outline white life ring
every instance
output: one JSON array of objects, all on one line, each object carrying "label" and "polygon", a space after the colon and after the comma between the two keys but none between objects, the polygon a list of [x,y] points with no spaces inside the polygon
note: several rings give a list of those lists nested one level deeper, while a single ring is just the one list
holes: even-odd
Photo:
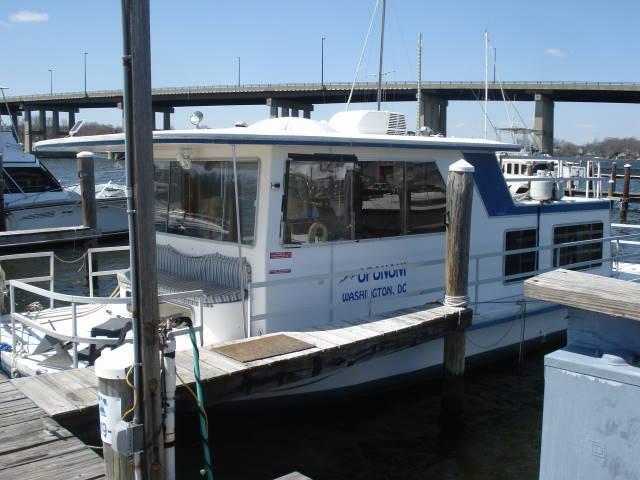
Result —
[{"label": "white life ring", "polygon": [[308,233],[308,243],[315,243],[317,237],[319,232],[321,232],[320,236],[319,234],[320,241],[327,241],[329,232],[326,226],[322,223],[318,222],[314,222],[310,227]]}]

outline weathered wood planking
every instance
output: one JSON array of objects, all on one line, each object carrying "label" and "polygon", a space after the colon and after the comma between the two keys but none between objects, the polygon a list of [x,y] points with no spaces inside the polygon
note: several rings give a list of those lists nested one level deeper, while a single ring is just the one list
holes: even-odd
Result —
[{"label": "weathered wood planking", "polygon": [[527,279],[524,283],[524,292],[526,296],[567,306],[618,317],[623,317],[640,321],[640,284],[632,282],[580,272],[562,269],[558,269]]},{"label": "weathered wood planking", "polygon": [[104,478],[104,465],[101,457],[50,418],[7,379],[0,377],[0,452],[0,479],[26,479],[59,480],[72,478],[90,480]]},{"label": "weathered wood planking", "polygon": [[[448,307],[436,307],[427,309],[416,307],[374,316],[366,322],[328,324],[308,331],[280,332],[313,345],[308,349],[244,363],[212,351],[210,347],[200,348],[201,377],[207,403],[212,404],[267,391],[273,388],[310,378],[329,371],[347,367],[378,355],[382,355],[440,338],[461,326],[469,326],[472,314],[471,310]],[[76,416],[89,408],[97,408],[97,379],[92,368],[88,368],[17,379],[12,381],[27,397],[31,398],[52,417]],[[176,363],[177,371],[186,383],[193,383],[193,353],[189,350],[176,352]],[[231,343],[241,343],[247,340],[239,340]]]}]

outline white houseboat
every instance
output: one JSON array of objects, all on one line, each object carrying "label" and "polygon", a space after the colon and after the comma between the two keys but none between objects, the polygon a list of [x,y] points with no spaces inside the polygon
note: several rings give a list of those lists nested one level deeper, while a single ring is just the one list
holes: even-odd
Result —
[{"label": "white houseboat", "polygon": [[[204,301],[176,301],[172,308],[202,324],[202,342],[207,345],[277,332],[300,331],[333,325],[337,329],[347,322],[405,307],[440,302],[444,291],[445,189],[448,167],[462,158],[476,168],[471,231],[470,300],[475,314],[467,335],[467,355],[476,359],[525,342],[548,338],[566,329],[565,309],[555,305],[524,302],[521,282],[539,271],[562,266],[610,276],[613,268],[608,201],[586,198],[512,199],[495,153],[519,150],[519,146],[489,141],[405,135],[401,114],[386,112],[352,111],[336,114],[328,123],[299,118],[276,118],[262,121],[245,128],[154,131],[159,293],[204,290]],[[328,375],[269,392],[270,396],[329,391],[397,377],[442,364],[442,339],[371,359]],[[35,147],[41,151],[123,151],[123,134],[43,141]],[[123,305],[78,307],[77,334],[88,336],[108,319],[129,316]],[[46,365],[47,356],[35,338],[11,366],[19,374],[38,373],[58,368]],[[36,321],[46,325],[48,316],[55,315],[57,332],[71,331],[69,309],[39,310]],[[126,274],[119,274],[121,296],[125,296],[129,284]],[[79,367],[91,364],[91,357],[74,362]],[[42,333],[24,327],[30,335],[42,337]],[[178,340],[178,348],[190,348],[187,341]]]}]

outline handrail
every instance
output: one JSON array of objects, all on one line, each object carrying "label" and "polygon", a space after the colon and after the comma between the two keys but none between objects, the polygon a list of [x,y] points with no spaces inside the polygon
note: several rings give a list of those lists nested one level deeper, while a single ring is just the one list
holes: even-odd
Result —
[{"label": "handrail", "polygon": [[130,246],[126,245],[125,246],[95,247],[87,249],[87,253],[89,284],[89,293],[90,297],[94,297],[94,290],[93,279],[97,277],[103,276],[116,275],[127,272],[129,268],[98,271],[93,271],[93,255],[99,253],[121,251],[126,251],[130,250]]},{"label": "handrail", "polygon": [[[0,264],[4,261],[21,260],[35,258],[40,258],[49,257],[49,274],[44,276],[26,277],[15,279],[16,280],[24,282],[42,282],[49,281],[49,288],[52,292],[54,290],[55,276],[55,253],[51,250],[46,252],[37,252],[17,254],[0,255]],[[50,308],[54,308],[54,300],[50,298]],[[9,300],[13,301],[12,296]]]},{"label": "handrail", "polygon": [[[37,330],[59,340],[72,342],[72,352],[73,368],[78,368],[78,343],[86,343],[100,345],[110,345],[117,344],[117,339],[103,339],[96,337],[82,337],[77,335],[77,304],[99,304],[103,305],[118,304],[131,305],[132,297],[119,297],[115,298],[75,296],[46,290],[17,280],[9,280],[11,303],[11,315],[12,351],[16,353],[16,321],[27,327]],[[16,311],[15,304],[15,292],[16,288],[52,299],[71,303],[71,322],[72,335],[66,335],[38,323]],[[183,298],[198,298],[198,321],[194,323],[195,329],[200,331],[201,343],[203,343],[203,303],[204,293],[201,289],[158,295],[158,302],[167,302]],[[189,329],[176,329],[176,336],[186,333]]]}]

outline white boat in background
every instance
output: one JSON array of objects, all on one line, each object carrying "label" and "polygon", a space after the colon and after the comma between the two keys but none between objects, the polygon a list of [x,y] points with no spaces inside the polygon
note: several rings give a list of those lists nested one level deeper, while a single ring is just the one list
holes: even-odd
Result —
[{"label": "white boat in background", "polygon": [[[202,342],[209,345],[279,332],[338,331],[355,323],[364,327],[378,314],[439,302],[444,292],[445,202],[446,180],[450,166],[461,159],[475,166],[469,275],[473,323],[467,332],[467,356],[479,359],[532,341],[541,342],[566,330],[566,308],[523,300],[522,280],[555,267],[583,269],[606,276],[622,266],[610,234],[609,203],[600,199],[567,197],[538,200],[513,198],[510,193],[495,154],[520,147],[486,140],[412,136],[388,127],[397,115],[387,112],[353,111],[339,113],[327,123],[299,118],[271,118],[243,128],[154,131],[158,283],[160,295],[178,295],[186,291],[203,291],[204,297],[174,299],[164,313],[188,317],[201,328]],[[19,332],[10,332],[11,323],[4,323],[2,342],[14,341],[16,352],[2,355],[3,366],[18,374],[32,374],[91,364],[105,340],[97,340],[93,355],[75,356],[42,345],[46,336],[68,335],[76,321],[78,334],[86,339],[118,322],[112,336],[126,338],[125,322],[129,315],[125,305],[103,304],[95,297],[90,304],[67,307],[14,315]],[[387,380],[438,366],[442,361],[442,339],[362,360],[335,373],[294,383],[258,395],[272,397],[332,391]],[[124,151],[123,134],[41,141],[37,151]],[[121,298],[126,298],[130,287],[125,273],[118,274]],[[178,349],[191,349],[188,338],[177,338]],[[48,360],[58,353],[66,358],[62,363]],[[75,351],[90,351],[90,344],[78,345]]]},{"label": "white boat in background", "polygon": [[[4,202],[5,222],[7,230],[19,230],[51,228],[82,225],[81,198],[78,185],[65,188],[59,182],[35,155],[25,153],[16,139],[13,131],[2,129],[0,133],[0,154],[2,158],[2,164],[4,183]],[[103,235],[127,233],[125,188],[121,185],[108,182],[96,184],[97,214],[98,228]]]}]

